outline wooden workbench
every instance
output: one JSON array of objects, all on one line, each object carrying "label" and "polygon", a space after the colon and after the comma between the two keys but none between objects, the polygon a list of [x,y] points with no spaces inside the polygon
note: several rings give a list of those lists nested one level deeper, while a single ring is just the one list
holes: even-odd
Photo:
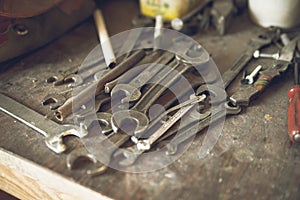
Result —
[{"label": "wooden workbench", "polygon": [[[226,120],[220,139],[210,154],[202,160],[197,157],[197,150],[205,133],[196,137],[188,151],[172,164],[156,172],[137,174],[127,173],[111,169],[101,176],[91,178],[79,169],[71,171],[67,169],[65,161],[66,154],[58,155],[52,152],[45,146],[43,136],[8,116],[0,112],[1,131],[0,136],[0,189],[22,199],[174,199],[299,199],[300,193],[300,171],[298,170],[300,146],[291,144],[287,135],[287,91],[293,84],[291,70],[282,77],[274,82],[268,90],[239,115],[230,117]],[[33,109],[45,115],[49,114],[48,108],[41,105],[41,100],[50,91],[56,91],[53,86],[45,83],[45,79],[51,74],[72,71],[74,67],[81,63],[87,54],[98,42],[92,19],[89,19],[57,40],[14,63],[0,74],[0,90]],[[249,21],[247,13],[235,18],[231,24],[228,34],[222,38],[212,31],[200,37],[199,41],[211,55],[222,73],[237,59],[242,51],[247,48],[247,41],[259,30]],[[130,28],[130,19],[139,11],[136,2],[127,0],[125,1],[109,1],[104,5],[103,10],[111,34],[115,34]],[[66,153],[76,148],[78,140],[70,137],[65,140],[70,149]],[[129,8],[133,12],[127,12],[124,8]],[[229,93],[235,90],[229,88]]]}]

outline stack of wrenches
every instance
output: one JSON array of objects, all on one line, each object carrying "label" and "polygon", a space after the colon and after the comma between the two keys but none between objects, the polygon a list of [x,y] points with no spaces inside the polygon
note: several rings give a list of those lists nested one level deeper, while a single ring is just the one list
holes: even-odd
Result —
[{"label": "stack of wrenches", "polygon": [[[225,83],[226,88],[249,61],[252,57],[253,52],[258,49],[262,47],[271,43],[272,38],[264,37],[259,37],[252,40],[250,44],[252,48],[247,50],[245,54],[239,58],[239,59],[224,75]],[[205,115],[207,116],[203,118],[202,125],[198,126],[199,125],[193,125],[189,127],[191,128],[179,136],[174,139],[173,145],[169,145],[170,147],[170,152],[174,152],[174,146],[176,146],[193,136],[190,134],[192,129],[196,130],[197,132],[208,126],[210,121],[209,115]],[[126,159],[119,164],[130,165],[134,163],[137,158],[131,155],[140,155],[138,146],[136,145],[141,144],[135,140],[138,143],[134,146],[126,149],[121,152],[125,157]],[[224,103],[221,107],[225,106],[229,114],[235,114],[239,113],[240,109],[239,107],[232,107],[228,104]],[[220,112],[216,111],[213,117],[218,118],[224,116],[224,112]],[[168,138],[165,136],[169,136],[173,134],[166,134],[160,138],[155,137],[152,143],[156,140],[160,141],[162,140],[158,140],[162,138]],[[174,128],[170,131],[174,133]],[[195,131],[192,131],[193,134],[195,134]],[[224,102],[224,96],[223,100],[220,102]],[[116,154],[120,154],[120,151]],[[206,92],[205,90],[201,92]],[[213,92],[212,90],[208,92]],[[173,153],[168,153],[171,154]]]},{"label": "stack of wrenches", "polygon": [[[225,116],[224,107],[228,114],[238,114],[241,110],[239,106],[244,104],[236,103],[234,107],[226,101],[227,95],[219,91],[221,87],[210,85],[205,86],[193,85],[193,87],[198,88],[195,93],[198,95],[192,97],[185,102],[174,106],[158,117],[161,119],[170,113],[174,113],[160,127],[145,138],[142,137],[146,130],[153,127],[148,116],[149,108],[163,96],[166,88],[174,84],[184,74],[188,74],[194,66],[200,67],[209,62],[209,55],[202,51],[198,51],[199,54],[191,58],[187,54],[183,57],[157,51],[149,54],[143,50],[139,50],[132,53],[123,61],[117,66],[106,73],[99,82],[92,83],[77,95],[68,100],[56,110],[56,116],[58,120],[62,121],[68,116],[72,114],[85,116],[95,110],[89,110],[85,112],[81,112],[82,105],[88,105],[90,96],[98,93],[104,97],[99,99],[97,110],[98,111],[102,105],[110,100],[109,95],[100,94],[102,92],[110,92],[112,96],[119,92],[125,92],[126,96],[122,98],[121,103],[126,103],[131,102],[133,106],[125,110],[119,107],[117,112],[106,115],[105,119],[112,129],[103,130],[101,134],[105,134],[109,132],[114,131],[108,139],[118,147],[120,147],[131,139],[133,145],[120,151],[124,158],[118,163],[125,166],[132,165],[135,161],[143,152],[151,150],[154,145],[167,139],[175,134],[178,127],[175,123],[185,115],[189,115],[188,120],[184,122],[184,130],[180,135],[176,135],[173,139],[167,146],[167,154],[172,155],[176,153],[179,145],[190,138],[210,124],[212,118],[215,120]],[[71,128],[64,128],[48,119],[41,120],[41,116],[36,113],[32,112],[30,118],[13,109],[14,106],[23,112],[27,112],[27,108],[21,106],[13,100],[1,94],[0,107],[2,111],[14,117],[46,136],[47,146],[52,150],[58,153],[63,152],[66,148],[62,142],[62,137],[70,134],[82,137],[87,134],[86,127],[82,126],[78,129]],[[274,38],[274,34],[267,34],[266,37],[259,37],[252,39],[247,50],[222,77],[226,89],[235,78],[245,67],[252,58],[253,53],[258,49],[270,44]],[[156,58],[158,62],[168,66],[168,70],[160,69],[158,65],[151,65],[144,71],[127,83],[121,84],[116,84],[116,80],[139,62],[143,58],[149,55],[154,55],[151,59]],[[209,112],[201,113],[196,113],[190,112],[195,105],[205,100],[214,93],[220,95],[217,101],[209,103],[214,106]],[[286,66],[290,61],[291,51],[295,50],[295,42],[293,39],[287,46],[283,47],[280,57],[280,66]],[[136,127],[129,135],[125,134],[120,134],[124,131],[122,125],[125,120],[138,122]],[[143,85],[152,78],[156,78],[158,82],[149,87],[145,92],[140,90]],[[105,151],[107,163],[111,162],[112,157],[116,152],[116,148],[112,148]],[[55,134],[44,126],[54,127],[54,130],[60,132]],[[167,107],[172,106],[174,101],[172,98],[172,103],[166,102]],[[229,98],[233,103],[234,95]],[[174,75],[170,69],[177,71]],[[200,115],[200,123],[194,123],[198,120]],[[85,125],[90,125],[92,122],[86,122]],[[103,115],[103,113],[99,115],[99,120]],[[119,150],[116,155],[121,155]],[[74,157],[70,154],[73,159],[68,159],[74,161]],[[112,89],[110,85],[116,86]],[[187,47],[186,45],[186,49],[194,49]],[[79,113],[73,113],[74,110]],[[185,91],[181,94],[185,95]],[[14,102],[11,104],[6,102]]]}]

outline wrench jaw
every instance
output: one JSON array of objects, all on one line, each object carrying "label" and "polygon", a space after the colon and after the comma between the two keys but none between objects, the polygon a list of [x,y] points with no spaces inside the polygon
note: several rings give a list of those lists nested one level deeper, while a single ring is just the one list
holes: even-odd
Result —
[{"label": "wrench jaw", "polygon": [[88,131],[95,126],[96,123],[98,125],[97,128],[102,130],[100,132],[105,135],[107,135],[111,133],[112,132],[111,119],[112,115],[111,113],[104,112],[100,112],[96,113],[96,116],[92,114],[85,116],[75,116],[75,120],[77,124],[83,123]]},{"label": "wrench jaw", "polygon": [[125,97],[121,99],[121,103],[134,102],[138,100],[139,100],[142,95],[139,89],[131,86],[130,84],[117,84],[113,89],[111,92],[111,96],[115,96],[117,94],[121,92],[125,93]]},{"label": "wrench jaw", "polygon": [[53,84],[55,86],[62,85],[64,81],[64,76],[60,74],[57,74],[53,75],[46,79],[46,83]]},{"label": "wrench jaw", "polygon": [[83,82],[82,76],[81,78],[78,74],[71,74],[67,76],[64,79],[64,83],[67,83],[68,85],[68,87],[75,87],[81,85]]},{"label": "wrench jaw", "polygon": [[120,129],[124,131],[125,133],[129,133],[122,127],[126,127],[129,125],[130,127],[134,127],[133,135],[138,135],[142,133],[147,129],[149,124],[149,120],[147,116],[144,114],[138,111],[134,110],[122,110],[112,114],[111,122],[112,128],[115,133],[119,132]]},{"label": "wrench jaw", "polygon": [[47,147],[53,151],[58,154],[63,153],[67,148],[63,141],[63,137],[68,136],[75,136],[80,138],[85,136],[87,135],[87,131],[86,129],[82,124],[78,131],[74,126],[70,125],[65,125],[66,129],[66,130],[56,135],[48,135],[45,140],[45,143]]},{"label": "wrench jaw", "polygon": [[198,95],[202,94],[206,94],[211,97],[213,97],[210,99],[210,103],[212,106],[220,104],[221,102],[225,102],[226,100],[227,95],[225,89],[215,85],[202,85],[197,89],[196,94]]},{"label": "wrench jaw", "polygon": [[63,95],[59,94],[49,94],[41,101],[43,102],[41,102],[43,106],[49,106],[51,110],[55,110],[56,109],[60,106],[64,104],[63,103],[67,100],[66,99]]},{"label": "wrench jaw", "polygon": [[88,160],[94,164],[94,167],[91,169],[86,169],[86,174],[91,176],[95,176],[103,174],[108,168],[108,167],[100,163],[93,154],[89,153],[84,146],[73,151],[69,154],[67,155],[66,162],[67,168],[70,170],[74,170],[76,167],[76,163],[77,163],[82,159]]},{"label": "wrench jaw", "polygon": [[65,144],[63,143],[62,136],[57,136],[53,137],[50,137],[46,138],[45,143],[48,148],[58,154],[60,154],[64,152],[67,148]]}]

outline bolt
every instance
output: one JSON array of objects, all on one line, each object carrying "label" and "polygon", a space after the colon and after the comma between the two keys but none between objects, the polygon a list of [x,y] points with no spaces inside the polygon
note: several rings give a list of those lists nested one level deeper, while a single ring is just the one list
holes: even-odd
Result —
[{"label": "bolt", "polygon": [[253,57],[256,58],[269,58],[273,59],[278,60],[280,55],[278,52],[273,54],[260,53],[260,52],[261,51],[257,50],[253,53]]},{"label": "bolt", "polygon": [[244,84],[253,84],[254,80],[255,77],[262,68],[261,64],[260,66],[259,64],[252,72],[251,74],[246,76],[246,77],[241,80],[241,83]]}]

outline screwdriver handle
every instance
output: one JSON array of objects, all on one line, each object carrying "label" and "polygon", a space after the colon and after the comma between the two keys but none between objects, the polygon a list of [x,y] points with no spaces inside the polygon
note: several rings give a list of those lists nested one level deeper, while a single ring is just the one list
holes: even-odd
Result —
[{"label": "screwdriver handle", "polygon": [[288,134],[290,138],[293,143],[300,143],[300,85],[295,85],[294,87],[289,90],[288,95],[289,100],[288,115]]}]

